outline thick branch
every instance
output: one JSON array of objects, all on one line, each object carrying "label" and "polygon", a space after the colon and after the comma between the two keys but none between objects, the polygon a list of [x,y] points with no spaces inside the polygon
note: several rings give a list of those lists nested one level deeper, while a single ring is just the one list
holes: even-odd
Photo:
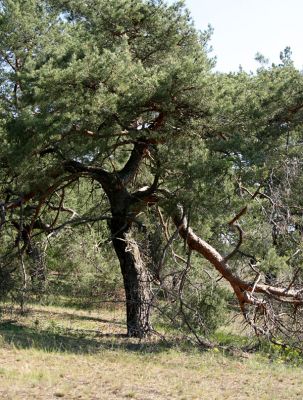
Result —
[{"label": "thick branch", "polygon": [[65,162],[63,166],[64,166],[65,171],[66,171],[70,173],[82,173],[91,177],[95,179],[100,183],[105,186],[111,185],[110,184],[110,173],[101,168],[97,167],[87,166],[77,161],[71,160]]},{"label": "thick branch", "polygon": [[142,160],[145,156],[147,149],[148,151],[149,144],[144,140],[142,140],[135,143],[130,157],[123,168],[117,173],[119,178],[124,185],[127,185],[135,176]]},{"label": "thick branch", "polygon": [[192,229],[187,226],[187,222],[184,216],[181,207],[173,218],[175,224],[178,228],[181,236],[187,243],[190,249],[197,251],[199,253],[211,263],[215,268],[231,285],[237,296],[242,307],[245,303],[258,305],[261,302],[248,293],[260,293],[276,299],[281,302],[286,302],[298,305],[303,305],[303,290],[298,290],[287,288],[271,286],[266,284],[249,282],[243,280],[232,270],[222,255],[214,248],[194,233]]},{"label": "thick branch", "polygon": [[158,202],[158,196],[154,195],[158,187],[159,179],[159,174],[157,173],[154,178],[154,180],[150,187],[144,187],[133,193],[132,194],[132,198],[134,202],[143,202],[146,204],[153,204]]}]

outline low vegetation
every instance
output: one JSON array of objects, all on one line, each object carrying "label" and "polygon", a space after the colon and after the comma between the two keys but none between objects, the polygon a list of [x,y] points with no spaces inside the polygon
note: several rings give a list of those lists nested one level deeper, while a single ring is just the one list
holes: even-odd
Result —
[{"label": "low vegetation", "polygon": [[125,336],[126,332],[124,310],[118,307],[109,309],[87,310],[49,306],[31,305],[23,316],[15,308],[7,304],[3,306],[0,334],[1,347],[0,352],[1,363],[0,370],[0,398],[13,400],[46,399],[65,398],[69,400],[76,399],[90,400],[95,399],[136,399],[140,400],[193,399],[276,399],[302,399],[303,395],[302,371],[299,365],[299,357],[282,354],[280,349],[268,344],[259,344],[244,334],[242,336],[230,334],[234,327],[228,326],[219,329],[214,335],[219,345],[212,350],[201,351],[196,347],[192,346],[176,332],[172,335],[155,335],[147,339],[130,339]]}]

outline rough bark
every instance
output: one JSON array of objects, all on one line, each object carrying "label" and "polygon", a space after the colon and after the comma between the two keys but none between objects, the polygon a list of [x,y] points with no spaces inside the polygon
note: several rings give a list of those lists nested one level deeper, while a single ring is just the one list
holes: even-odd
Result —
[{"label": "rough bark", "polygon": [[31,260],[29,271],[30,276],[33,290],[37,295],[41,295],[45,291],[46,281],[46,271],[44,259],[43,252],[39,245],[37,244],[35,245],[30,245],[27,252]]},{"label": "rough bark", "polygon": [[110,203],[112,218],[110,222],[110,227],[112,238],[114,248],[119,260],[124,283],[126,301],[127,331],[127,336],[141,338],[149,334],[152,329],[150,320],[152,300],[151,283],[151,279],[138,245],[135,240],[131,238],[130,233],[132,225],[137,213],[142,207],[145,201],[142,197],[138,197],[138,193],[130,194],[126,186],[133,180],[136,173],[148,147],[148,143],[143,140],[135,143],[131,154],[125,166],[118,172],[108,174],[104,180],[104,175],[97,175],[96,179],[99,181],[108,197]]},{"label": "rough bark", "polygon": [[110,226],[114,248],[119,260],[124,283],[126,302],[127,326],[127,335],[130,337],[136,337],[140,338],[144,337],[150,333],[152,329],[150,319],[152,301],[151,282],[151,278],[145,265],[144,260],[141,256],[139,247],[135,240],[130,235],[130,226],[125,219],[117,216],[112,218]]},{"label": "rough bark", "polygon": [[100,183],[109,200],[112,218],[109,224],[114,248],[119,260],[124,283],[126,302],[127,326],[127,332],[128,336],[142,338],[151,332],[151,326],[150,319],[152,298],[151,287],[151,279],[143,259],[140,254],[140,250],[136,241],[131,238],[130,233],[132,225],[136,215],[145,204],[151,202],[151,197],[157,186],[158,179],[157,176],[152,186],[148,189],[131,194],[127,187],[132,182],[135,177],[139,167],[149,147],[149,143],[144,139],[140,139],[134,143],[134,147],[128,160],[120,171],[113,172],[109,172],[97,167],[86,166],[76,161],[70,161],[65,163],[65,170],[73,173],[77,172],[91,177]]}]

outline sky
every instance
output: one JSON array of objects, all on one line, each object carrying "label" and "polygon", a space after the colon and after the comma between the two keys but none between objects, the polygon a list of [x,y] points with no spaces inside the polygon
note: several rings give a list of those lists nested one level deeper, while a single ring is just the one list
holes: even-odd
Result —
[{"label": "sky", "polygon": [[279,63],[280,52],[290,45],[292,52],[292,58],[297,68],[303,69],[303,0],[186,0],[187,7],[191,12],[195,24],[198,29],[203,30],[210,24],[214,29],[214,33],[210,43],[213,48],[211,55],[217,56],[217,64],[216,69],[223,72],[238,71],[240,64],[245,71],[255,71],[259,65],[254,59],[257,52],[263,54],[270,62]]}]

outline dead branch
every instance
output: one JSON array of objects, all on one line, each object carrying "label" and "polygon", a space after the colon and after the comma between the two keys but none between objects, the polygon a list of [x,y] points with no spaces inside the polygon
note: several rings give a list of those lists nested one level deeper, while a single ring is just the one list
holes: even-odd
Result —
[{"label": "dead branch", "polygon": [[[260,283],[261,277],[259,273],[254,281],[248,281],[244,280],[236,274],[229,265],[226,260],[215,248],[195,234],[193,230],[188,225],[181,206],[179,206],[174,215],[173,220],[179,231],[180,236],[187,242],[188,247],[192,250],[196,251],[209,261],[216,270],[228,281],[237,297],[241,309],[245,319],[255,330],[259,334],[265,334],[268,336],[272,336],[279,321],[279,316],[274,313],[272,302],[275,301],[281,304],[290,304],[297,307],[303,305],[303,288],[299,289],[291,289],[292,284],[287,287],[273,286],[264,283]],[[254,312],[263,317],[263,327],[257,326],[253,319],[249,315],[249,306],[254,307]]]},{"label": "dead branch", "polygon": [[225,256],[225,261],[227,261],[231,258],[237,253],[241,246],[243,242],[243,237],[244,233],[240,225],[238,224],[233,224],[232,226],[238,230],[239,234],[239,239],[237,244],[233,251],[229,254],[230,255]]}]

